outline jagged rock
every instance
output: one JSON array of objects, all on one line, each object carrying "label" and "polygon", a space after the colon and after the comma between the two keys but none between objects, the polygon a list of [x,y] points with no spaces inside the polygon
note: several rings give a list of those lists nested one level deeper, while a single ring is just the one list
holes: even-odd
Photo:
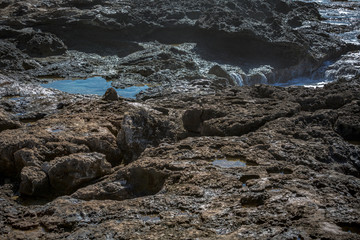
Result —
[{"label": "jagged rock", "polygon": [[67,49],[62,40],[57,37],[53,34],[47,33],[39,33],[29,32],[31,33],[26,33],[19,35],[17,39],[18,43],[17,47],[29,55],[33,57],[45,57],[55,55],[60,55],[64,53]]},{"label": "jagged rock", "polygon": [[119,133],[117,137],[117,141],[119,148],[123,151],[125,163],[132,162],[138,158],[145,148],[152,146],[156,146],[164,139],[169,139],[169,140],[174,138],[174,133],[172,132],[175,128],[174,126],[172,130],[172,123],[165,119],[162,119],[160,115],[149,109],[140,108],[131,113],[125,114],[121,127],[121,131]]},{"label": "jagged rock", "polygon": [[115,101],[119,99],[116,91],[114,88],[108,88],[105,93],[103,97],[104,100],[109,101]]},{"label": "jagged rock", "polygon": [[71,195],[73,197],[77,199],[86,200],[95,200],[93,199],[99,200],[106,199],[117,200],[119,201],[132,198],[132,196],[129,190],[129,186],[126,186],[126,181],[122,180],[115,180],[111,181],[101,182],[97,184],[93,184],[83,188],[78,189],[76,192]]},{"label": "jagged rock", "polygon": [[23,195],[38,196],[48,196],[49,194],[49,186],[50,188],[48,176],[46,174],[41,168],[33,166],[27,166],[22,169],[21,174],[21,180],[19,192]]},{"label": "jagged rock", "polygon": [[19,70],[23,70],[24,68],[23,64],[25,60],[29,58],[29,57],[18,49],[14,44],[7,41],[1,40],[0,41],[0,65],[1,69]]},{"label": "jagged rock", "polygon": [[[153,237],[163,234],[169,239],[175,231],[177,237],[219,238],[218,234],[211,229],[222,229],[228,237],[242,236],[255,238],[259,236],[285,238],[315,236],[332,239],[357,239],[357,234],[342,230],[352,227],[356,229],[358,222],[360,152],[358,146],[343,139],[347,136],[337,129],[337,121],[355,126],[359,103],[358,86],[350,86],[345,83],[337,83],[322,89],[282,88],[263,85],[225,89],[215,95],[198,97],[184,94],[149,99],[143,102],[108,102],[100,100],[92,100],[68,106],[61,113],[44,118],[25,130],[33,133],[27,139],[24,129],[11,130],[20,139],[16,141],[5,131],[0,133],[2,161],[13,156],[12,148],[24,153],[32,153],[26,148],[37,149],[29,156],[41,159],[43,170],[48,171],[44,156],[48,156],[50,166],[60,161],[62,175],[74,158],[80,164],[74,167],[84,172],[90,165],[86,162],[92,159],[92,153],[74,154],[50,160],[53,156],[75,151],[87,151],[93,148],[82,134],[94,134],[90,129],[98,129],[97,137],[108,136],[109,131],[118,135],[117,143],[129,157],[137,155],[137,160],[125,165],[115,166],[113,174],[79,183],[80,176],[75,172],[58,177],[59,183],[53,189],[60,195],[66,186],[74,186],[69,197],[60,197],[46,204],[31,207],[37,214],[33,221],[40,222],[48,231],[44,235],[52,234],[58,237],[101,236],[105,230],[115,238],[121,237],[134,238],[134,232]],[[11,200],[0,201],[0,206],[5,212],[0,214],[13,228],[19,226],[20,219],[27,209]],[[213,136],[203,136],[205,124],[221,131]],[[314,99],[316,105],[306,105],[300,97]],[[184,115],[191,113],[195,109],[194,120],[184,121]],[[5,194],[11,194],[0,184],[0,197],[6,199]],[[2,233],[13,236],[17,232],[4,228]],[[340,92],[343,100],[337,105],[333,101]],[[194,231],[188,224],[194,220],[193,224],[204,230]],[[17,210],[20,214],[9,218],[8,212]],[[272,235],[263,228],[280,230]],[[24,234],[27,238],[41,229],[33,232]],[[241,131],[252,124],[247,133]],[[39,129],[48,129],[47,135]],[[284,222],[296,227],[283,226]],[[327,226],[337,230],[329,232]],[[129,138],[121,140],[121,134]],[[330,212],[325,218],[323,211]],[[82,122],[79,117],[89,119]],[[261,124],[255,125],[254,120]]]},{"label": "jagged rock", "polygon": [[[241,135],[256,130],[267,122],[285,116],[289,116],[297,113],[300,109],[299,104],[292,102],[282,102],[271,100],[272,98],[270,95],[268,100],[261,100],[251,101],[243,99],[244,95],[245,89],[240,90],[232,96],[228,95],[223,96],[223,95],[207,97],[203,97],[201,104],[212,107],[203,110],[197,106],[192,109],[187,110],[182,117],[184,128],[191,132],[197,132],[204,136],[228,136]],[[263,105],[263,101],[274,101],[274,104],[266,105],[268,106]],[[199,103],[195,102],[194,105]]]},{"label": "jagged rock", "polygon": [[250,74],[247,78],[247,85],[266,84],[268,83],[268,81],[266,77],[263,73],[254,73]]},{"label": "jagged rock", "polygon": [[[139,238],[162,239],[358,239],[360,194],[359,101],[358,55],[357,45],[339,42],[333,35],[346,35],[358,25],[354,17],[348,25],[336,26],[320,15],[317,9],[324,2],[330,5],[332,14],[342,8],[356,13],[360,6],[355,2],[343,3],[323,1],[318,4],[298,1],[273,0],[269,1],[247,0],[189,1],[172,1],[46,0],[5,1],[0,9],[0,31],[3,47],[0,53],[4,56],[0,79],[0,106],[15,118],[21,119],[20,128],[0,131],[0,238],[19,239],[134,239]],[[100,98],[68,94],[42,88],[37,83],[45,81],[34,77],[87,77],[96,75],[116,80],[111,85],[121,87],[146,84],[151,88],[138,99],[108,102]],[[351,51],[331,65],[329,74],[340,80],[317,89],[298,87],[284,88],[255,84],[265,82],[274,83],[305,74],[312,74],[325,60],[336,59],[345,51]],[[256,86],[232,87],[228,79],[207,73],[214,63],[233,79],[240,75],[245,84]],[[70,49],[59,57],[54,49],[62,40]],[[25,44],[28,40],[45,47],[44,51]],[[57,198],[49,198],[54,192]],[[60,53],[66,49],[60,46]]]},{"label": "jagged rock", "polygon": [[208,74],[212,74],[220,78],[223,78],[228,80],[228,84],[224,84],[227,85],[237,85],[234,82],[234,81],[228,72],[226,72],[222,67],[218,65],[213,65],[215,66],[211,67],[208,73]]},{"label": "jagged rock", "polygon": [[151,167],[147,161],[145,164],[134,162],[102,181],[92,185],[79,189],[70,196],[85,200],[97,199],[99,200],[103,199],[122,200],[129,199],[142,196],[153,195],[159,192],[163,188],[165,181],[169,176],[169,172],[165,170],[161,170]]},{"label": "jagged rock", "polygon": [[41,160],[41,156],[34,151],[30,149],[25,148],[19,150],[14,153],[14,157],[16,168],[17,168],[19,172],[23,167],[32,166],[40,168],[42,163],[39,159],[40,158]]},{"label": "jagged rock", "polygon": [[[180,78],[187,80],[202,77],[197,69],[205,65],[197,60],[198,56],[203,60],[213,61],[232,64],[245,69],[269,66],[272,70],[264,75],[268,82],[282,82],[294,77],[310,74],[325,61],[338,56],[347,50],[347,46],[325,32],[326,27],[320,24],[321,17],[314,4],[310,3],[276,0],[264,3],[256,0],[247,0],[242,4],[221,0],[217,2],[215,8],[212,2],[199,4],[189,0],[171,3],[165,0],[155,2],[140,0],[130,3],[126,2],[122,3],[107,1],[51,1],[51,4],[36,0],[31,4],[24,2],[12,3],[0,12],[3,24],[11,29],[0,30],[4,38],[17,42],[18,48],[28,52],[32,56],[46,56],[65,53],[66,48],[63,42],[72,50],[82,51],[83,55],[75,51],[63,57],[54,58],[50,61],[39,60],[42,66],[35,64],[25,64],[29,74],[40,76],[86,77],[90,74],[100,75],[115,79],[122,79],[116,85],[145,84],[155,81],[163,84],[169,81],[174,82]],[[110,56],[127,57],[137,51],[139,56],[135,61],[120,60]],[[190,51],[188,47],[178,49],[178,43],[196,43],[197,47]],[[263,76],[252,74],[250,84],[264,82]],[[143,49],[149,49],[153,56],[149,58],[144,57]],[[228,85],[234,85],[234,80],[225,73]],[[164,49],[164,45],[168,47],[166,51],[155,53],[156,46]],[[170,71],[171,75],[161,73],[160,69]],[[146,42],[145,47],[137,42]],[[108,13],[108,8],[113,9],[112,13]],[[132,3],[140,7],[134,9]],[[188,34],[182,34],[185,28]],[[149,41],[156,41],[150,46]],[[140,61],[145,68],[139,66]],[[26,44],[29,40],[33,44]],[[159,69],[156,65],[163,65]],[[89,54],[84,53],[95,53],[99,55]],[[182,74],[178,74],[181,68]]]},{"label": "jagged rock", "polygon": [[0,3],[0,7],[3,8],[4,8],[10,5],[11,4],[11,0],[1,0]]},{"label": "jagged rock", "polygon": [[[5,175],[14,177],[19,175],[21,170],[25,166],[38,166],[41,162],[50,161],[57,157],[61,157],[75,153],[99,152],[105,154],[107,161],[116,166],[123,162],[122,154],[117,145],[116,136],[118,133],[124,112],[132,108],[127,105],[120,102],[109,105],[107,102],[99,100],[103,107],[97,109],[98,103],[87,107],[86,113],[81,117],[70,112],[84,112],[83,104],[75,104],[67,107],[71,111],[65,110],[59,115],[52,115],[52,116],[24,126],[11,132],[5,131],[0,132],[0,173]],[[94,113],[99,110],[101,114]],[[39,125],[40,121],[45,121]],[[73,109],[74,106],[77,110]]]},{"label": "jagged rock", "polygon": [[335,130],[343,137],[348,140],[356,141],[360,141],[360,115],[357,113],[360,113],[360,101],[358,100],[359,101],[354,101],[345,106],[341,109],[340,110],[341,112],[334,125]]},{"label": "jagged rock", "polygon": [[98,153],[80,153],[78,154],[72,154],[67,156],[56,158],[50,162],[47,171],[51,187],[56,191],[60,193],[71,193],[83,184],[100,177],[111,173],[111,165],[105,160],[105,155]]},{"label": "jagged rock", "polygon": [[19,126],[21,125],[17,122],[11,119],[7,113],[2,109],[0,107],[0,132],[7,129],[13,129],[21,127]]}]

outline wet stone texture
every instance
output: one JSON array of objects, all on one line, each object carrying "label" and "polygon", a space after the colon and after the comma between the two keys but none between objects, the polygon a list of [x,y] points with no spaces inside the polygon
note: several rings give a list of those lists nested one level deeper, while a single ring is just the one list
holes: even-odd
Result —
[{"label": "wet stone texture", "polygon": [[[358,126],[355,112],[359,111],[359,88],[355,86],[349,87],[335,83],[322,89],[284,88],[265,86],[247,87],[227,89],[215,96],[193,99],[185,94],[176,96],[176,102],[166,98],[150,99],[142,103],[122,101],[111,102],[100,100],[85,101],[70,105],[57,113],[20,128],[1,132],[1,164],[2,174],[8,174],[1,185],[2,225],[2,235],[7,237],[28,238],[40,237],[69,238],[104,238],[104,234],[114,239],[147,236],[151,238],[237,238],[322,239],[358,239],[359,215],[359,192],[360,148],[348,140],[348,132],[344,129]],[[336,93],[338,89],[342,89],[342,101],[334,103],[328,99]],[[197,127],[190,127],[185,116],[194,111],[193,122]],[[220,130],[208,132],[202,130],[205,124]],[[307,105],[306,98],[313,98],[317,105]],[[125,149],[131,149],[136,157],[126,158],[132,154]],[[353,139],[359,140],[354,130]],[[139,131],[144,125],[148,131]],[[251,119],[257,123],[251,126]],[[44,188],[49,194],[44,196]]]},{"label": "wet stone texture", "polygon": [[[358,10],[358,5],[352,1],[315,4],[310,2],[245,0],[241,1],[143,1],[71,0],[21,1],[7,0],[0,3],[0,239],[305,239],[360,239],[360,113],[359,44],[346,38],[340,39],[341,34],[357,31],[358,21],[355,17],[345,26],[332,24],[333,18],[325,15],[338,8]],[[42,87],[40,83],[56,80],[89,78],[97,76],[109,80],[113,87],[148,86],[147,90],[137,95],[137,99],[120,98],[112,87],[101,96],[72,94]],[[324,73],[336,80],[322,88],[290,87],[284,88],[264,84],[287,81],[291,78],[312,74],[326,61],[332,61]]]}]

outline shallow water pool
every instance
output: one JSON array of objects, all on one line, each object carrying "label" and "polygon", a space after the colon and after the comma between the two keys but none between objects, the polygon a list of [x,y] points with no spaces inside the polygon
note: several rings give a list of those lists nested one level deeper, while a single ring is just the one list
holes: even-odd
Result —
[{"label": "shallow water pool", "polygon": [[216,159],[211,163],[215,166],[217,166],[221,168],[231,168],[242,167],[246,167],[247,165],[246,161],[244,159],[240,158],[224,158],[222,159]]},{"label": "shallow water pool", "polygon": [[[105,79],[101,77],[93,77],[91,78],[75,80],[60,80],[40,85],[43,87],[56,89],[65,92],[75,94],[91,94],[100,95],[100,96],[104,94],[108,88],[112,87],[110,82]],[[125,98],[135,98],[138,93],[149,88],[149,87],[145,85],[143,86],[134,86],[122,89],[116,89],[117,93],[121,96]]]}]

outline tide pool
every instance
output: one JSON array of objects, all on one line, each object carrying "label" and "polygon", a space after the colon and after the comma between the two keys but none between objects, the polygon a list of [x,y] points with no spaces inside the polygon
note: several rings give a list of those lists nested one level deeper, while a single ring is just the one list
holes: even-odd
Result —
[{"label": "tide pool", "polygon": [[[56,89],[65,92],[75,94],[91,94],[100,95],[100,96],[104,94],[108,88],[112,87],[110,82],[105,79],[101,77],[91,77],[91,78],[75,80],[60,80],[40,85],[43,87]],[[118,95],[127,98],[135,98],[138,93],[149,88],[149,87],[145,85],[143,86],[132,86],[127,88],[121,89],[116,89]]]}]

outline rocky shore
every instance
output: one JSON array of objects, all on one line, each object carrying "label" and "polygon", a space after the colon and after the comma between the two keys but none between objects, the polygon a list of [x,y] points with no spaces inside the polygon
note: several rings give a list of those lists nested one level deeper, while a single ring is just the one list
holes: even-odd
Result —
[{"label": "rocky shore", "polygon": [[[360,20],[351,18],[351,25],[330,24],[323,14],[339,7],[356,12],[360,9],[358,1],[333,2],[327,5],[307,1],[261,0],[151,1],[63,0],[29,1],[1,0],[0,8],[0,239],[336,239],[360,239],[360,43],[355,39],[341,38],[355,35],[360,25]],[[142,85],[150,86],[134,99],[122,98],[111,88],[102,96],[65,93],[55,89],[44,88],[40,84],[57,80],[89,78],[100,75],[117,88]],[[329,79],[329,83],[320,88],[308,88],[301,86],[280,87],[273,85],[287,83],[295,78],[310,76]]]}]

